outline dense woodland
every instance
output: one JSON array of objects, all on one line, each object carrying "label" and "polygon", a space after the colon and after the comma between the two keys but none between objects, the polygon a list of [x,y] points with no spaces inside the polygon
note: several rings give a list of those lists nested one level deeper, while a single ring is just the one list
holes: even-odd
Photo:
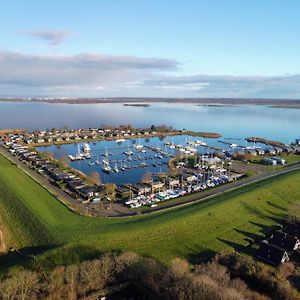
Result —
[{"label": "dense woodland", "polygon": [[[118,253],[112,253],[103,255],[97,259],[82,262],[78,265],[59,266],[51,270],[44,270],[40,268],[29,268],[10,274],[3,278],[0,284],[1,295],[0,299],[116,299],[191,299],[232,300],[253,299],[257,300],[278,299],[299,299],[298,291],[288,279],[293,272],[292,264],[286,264],[278,269],[274,269],[257,262],[253,259],[236,254],[215,257],[212,261],[204,264],[190,265],[187,261],[180,259],[174,259],[168,267],[150,258],[140,257],[136,253]],[[297,283],[300,279],[300,275],[293,275],[293,282]]]}]

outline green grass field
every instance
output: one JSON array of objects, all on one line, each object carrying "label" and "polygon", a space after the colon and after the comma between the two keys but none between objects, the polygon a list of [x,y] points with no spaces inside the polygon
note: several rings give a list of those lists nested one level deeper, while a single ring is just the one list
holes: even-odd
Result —
[{"label": "green grass field", "polygon": [[44,247],[54,247],[46,251],[42,251],[37,257],[40,262],[49,265],[74,262],[78,260],[89,258],[96,253],[114,250],[134,251],[143,255],[152,256],[167,264],[172,258],[179,256],[192,260],[196,260],[200,254],[206,256],[216,252],[221,253],[228,253],[241,246],[245,246],[272,225],[285,216],[286,210],[291,204],[300,200],[300,171],[227,192],[220,196],[215,196],[204,202],[148,215],[116,219],[83,217],[70,211],[49,193],[0,154],[0,215],[10,235],[10,242],[19,247],[32,247],[38,249]]}]

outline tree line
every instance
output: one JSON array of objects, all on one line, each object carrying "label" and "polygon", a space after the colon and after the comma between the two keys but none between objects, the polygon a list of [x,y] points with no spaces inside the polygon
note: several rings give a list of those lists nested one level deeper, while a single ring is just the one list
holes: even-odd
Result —
[{"label": "tree line", "polygon": [[241,300],[246,299],[259,300],[278,299],[287,300],[298,299],[297,290],[291,285],[287,279],[289,272],[286,268],[275,271],[255,261],[249,257],[234,254],[223,256],[216,256],[211,262],[193,265],[182,259],[176,258],[167,266],[151,258],[142,257],[134,253],[126,252],[122,253],[111,253],[105,254],[96,259],[84,261],[77,265],[59,266],[50,271],[36,268],[31,268],[14,271],[2,278],[0,285],[0,299],[6,300],[13,299],[66,299],[70,300],[81,299],[158,299],[207,300]]}]

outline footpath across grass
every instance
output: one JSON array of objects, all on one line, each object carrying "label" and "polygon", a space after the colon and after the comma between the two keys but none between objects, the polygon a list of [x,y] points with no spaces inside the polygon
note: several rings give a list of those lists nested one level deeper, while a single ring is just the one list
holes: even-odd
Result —
[{"label": "footpath across grass", "polygon": [[0,213],[15,247],[30,247],[39,262],[45,265],[52,266],[56,264],[72,263],[94,256],[101,252],[116,250],[131,251],[154,257],[165,263],[177,256],[186,258],[194,262],[202,258],[206,258],[216,253],[229,253],[249,244],[253,240],[258,239],[271,226],[278,223],[281,219],[285,217],[289,206],[296,202],[300,202],[300,171],[280,176],[227,192],[199,203],[147,215],[124,218],[91,218],[78,215],[70,211],[46,190],[0,155]]}]

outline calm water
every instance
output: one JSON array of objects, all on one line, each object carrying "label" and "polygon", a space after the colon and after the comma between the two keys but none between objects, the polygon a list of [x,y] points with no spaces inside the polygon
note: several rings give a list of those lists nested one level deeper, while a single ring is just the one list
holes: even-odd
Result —
[{"label": "calm water", "polygon": [[[16,103],[0,102],[0,128],[12,128],[45,129],[54,127],[59,128],[66,126],[70,128],[81,128],[98,127],[104,124],[112,125],[131,124],[136,127],[149,127],[153,124],[155,125],[166,124],[178,129],[187,129],[197,131],[219,132],[225,138],[233,138],[238,140],[233,143],[245,145],[244,137],[255,136],[279,140],[289,143],[300,137],[300,110],[294,109],[280,109],[261,106],[242,106],[212,107],[198,106],[194,104],[153,104],[149,107],[140,107],[124,106],[120,104],[96,104],[81,105],[37,103]],[[115,164],[113,161],[117,160],[119,169],[124,162],[120,162],[126,158],[124,147],[132,146],[132,142],[128,141],[120,145],[114,142],[90,143],[94,157],[90,160],[70,162],[71,166],[80,170],[85,173],[98,172],[103,182],[112,182],[119,184],[126,182],[139,182],[145,173],[149,172],[153,173],[166,170],[168,166],[164,163],[169,159],[150,158],[156,154],[148,149],[146,154],[142,154],[135,151],[134,157],[144,156],[149,158],[145,162],[151,166],[143,168],[136,168],[109,175],[102,172],[102,165],[88,165],[89,161],[95,162],[98,155],[101,162],[106,148],[111,152],[110,160],[112,168]],[[77,151],[77,144],[54,146],[42,148],[40,150],[52,152],[56,158],[65,157],[70,154],[75,155]],[[147,140],[140,140],[144,145],[148,145],[164,147],[164,142],[158,138]],[[223,144],[219,144],[216,139],[203,139],[212,146],[220,146],[227,148]],[[173,143],[184,144],[186,137],[173,137]],[[125,164],[134,166],[144,161],[125,162]],[[205,152],[208,150],[199,148],[199,152]],[[154,167],[155,162],[159,165]]]},{"label": "calm water", "polygon": [[[156,157],[160,154],[156,152],[152,148],[159,148],[163,151],[173,156],[177,155],[185,159],[186,155],[176,149],[172,149],[164,144],[167,141],[177,145],[187,145],[187,143],[200,138],[194,138],[183,135],[181,136],[176,136],[160,138],[151,138],[131,139],[121,143],[117,143],[114,141],[105,141],[89,143],[91,150],[92,158],[78,161],[71,161],[66,157],[69,155],[77,156],[75,155],[82,151],[83,143],[59,145],[53,145],[45,147],[39,147],[39,151],[48,152],[54,157],[59,160],[64,158],[64,162],[88,175],[94,172],[99,173],[102,183],[112,182],[118,185],[126,183],[136,183],[141,181],[146,173],[151,173],[166,172],[168,169],[167,163],[170,158],[169,156]],[[120,170],[118,173],[114,172],[107,174],[102,171],[102,160],[106,160],[105,153],[109,154],[109,162],[111,167],[117,166]],[[210,146],[218,147],[219,149],[230,150],[229,145],[217,142],[219,139],[205,139],[200,139]],[[198,146],[192,146],[200,153],[208,155],[212,154],[215,150],[206,147]],[[146,153],[143,153],[132,146],[137,143],[143,144]],[[230,139],[231,144],[233,142],[243,146],[247,145],[246,140],[234,140]],[[134,154],[130,156],[132,160],[128,161],[128,156],[123,153],[130,150]],[[121,172],[121,167],[125,165],[130,167],[137,166],[137,168],[131,168]],[[141,168],[141,163],[145,163],[148,165]],[[267,147],[258,143],[255,145]],[[93,164],[98,160],[100,164]]]},{"label": "calm water", "polygon": [[[185,145],[190,138],[186,136],[173,136],[173,137],[141,139],[137,140],[133,139],[128,140],[122,143],[117,143],[114,141],[104,141],[92,143],[89,143],[91,150],[92,159],[87,160],[75,161],[63,160],[74,168],[88,175],[93,172],[97,172],[100,176],[102,182],[112,182],[118,185],[125,183],[136,183],[142,180],[145,173],[153,173],[164,172],[168,170],[167,163],[170,158],[168,157],[157,158],[158,153],[149,148],[149,146],[157,148],[158,147],[163,151],[168,153],[173,156],[180,153],[180,152],[175,149],[171,149],[165,146],[165,142],[168,141],[177,144]],[[74,156],[81,151],[82,143],[76,144],[55,145],[44,147],[39,147],[39,151],[48,152],[57,159],[66,158],[70,154]],[[116,164],[119,169],[125,164],[128,166],[139,166],[143,161],[148,166],[129,169],[125,171],[114,172],[107,174],[102,171],[102,160],[105,159],[104,154],[109,152],[109,162],[112,169]],[[217,139],[202,139],[211,145],[217,146],[228,147],[225,145],[218,143]],[[133,144],[140,143],[144,145],[143,149],[147,152],[142,154],[142,152],[133,148]],[[197,148],[198,152],[208,154],[214,151],[200,146],[199,146]],[[132,160],[128,162],[128,156],[123,153],[128,150],[133,151]],[[100,163],[99,165],[93,164],[97,159]],[[186,156],[181,153],[183,160]],[[143,160],[137,158],[147,158]]]},{"label": "calm water", "polygon": [[67,126],[71,128],[80,128],[98,127],[102,124],[120,125],[121,124],[131,124],[137,127],[144,127],[148,126],[162,124],[170,125],[179,129],[184,128],[197,131],[212,131],[221,133],[224,137],[237,138],[243,138],[249,136],[256,136],[279,140],[286,142],[292,142],[296,138],[300,138],[300,110],[294,109],[287,109],[271,108],[263,106],[248,106],[208,107],[198,106],[194,104],[153,104],[149,107],[136,107],[124,106],[121,104],[92,104],[84,105],[29,103],[14,103],[2,102],[0,105],[0,128],[27,128],[31,130]]}]

